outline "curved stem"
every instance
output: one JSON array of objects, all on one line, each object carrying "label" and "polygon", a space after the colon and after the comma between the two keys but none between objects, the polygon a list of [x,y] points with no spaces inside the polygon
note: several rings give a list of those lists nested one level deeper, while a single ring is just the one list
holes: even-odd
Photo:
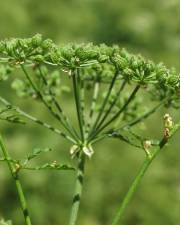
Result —
[{"label": "curved stem", "polygon": [[3,153],[4,157],[5,158],[10,171],[13,179],[15,182],[16,187],[18,195],[20,202],[24,217],[26,225],[32,225],[28,209],[26,200],[21,183],[19,179],[18,175],[16,171],[16,169],[13,164],[9,159],[8,161],[9,157],[10,159],[9,154],[4,144],[2,137],[0,135],[0,146]]},{"label": "curved stem", "polygon": [[79,158],[78,165],[76,181],[74,193],[72,206],[70,218],[69,223],[69,225],[76,225],[77,218],[80,204],[82,192],[83,186],[84,174],[85,160],[85,156],[83,153]]},{"label": "curved stem", "polygon": [[[121,220],[125,210],[128,206],[130,202],[130,201],[135,193],[140,184],[141,181],[145,174],[152,162],[160,152],[163,147],[165,146],[169,139],[170,138],[165,137],[163,137],[159,144],[159,146],[155,149],[153,154],[151,155],[147,155],[147,156],[143,164],[129,189],[127,193],[117,212],[111,224],[112,225],[117,225]],[[180,128],[180,124],[177,124],[171,132],[171,133],[170,137],[172,137],[175,132]]]},{"label": "curved stem", "polygon": [[128,191],[120,207],[117,212],[117,213],[112,222],[111,225],[117,225],[120,221],[122,217],[125,210],[129,204],[129,203],[138,187],[141,181],[144,176],[145,173],[149,167],[150,163],[151,165],[152,160],[147,157],[142,166],[139,172],[131,186]]}]

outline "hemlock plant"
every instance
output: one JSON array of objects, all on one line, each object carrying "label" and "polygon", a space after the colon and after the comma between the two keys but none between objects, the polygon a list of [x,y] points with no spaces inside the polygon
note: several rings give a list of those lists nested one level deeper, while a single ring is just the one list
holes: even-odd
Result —
[{"label": "hemlock plant", "polygon": [[[172,118],[167,112],[162,119],[164,126],[161,140],[155,140],[150,137],[144,137],[136,132],[134,128],[141,122],[145,123],[147,118],[153,114],[161,107],[180,109],[180,75],[173,69],[167,69],[162,63],[156,64],[151,61],[145,59],[141,56],[131,54],[124,49],[114,46],[109,47],[104,44],[98,46],[91,44],[71,44],[63,46],[57,46],[49,39],[43,40],[41,35],[37,34],[31,38],[25,39],[11,39],[0,42],[0,82],[3,82],[10,77],[14,77],[12,84],[12,88],[16,90],[18,97],[30,98],[44,105],[52,116],[57,120],[57,128],[50,124],[51,121],[47,122],[27,113],[18,106],[11,103],[0,94],[0,100],[1,104],[0,113],[0,119],[10,122],[24,124],[28,120],[46,128],[57,134],[71,144],[70,153],[72,160],[76,161],[76,167],[64,164],[60,164],[56,161],[33,167],[29,162],[42,153],[50,151],[52,149],[36,149],[22,160],[13,159],[10,155],[1,136],[0,143],[2,154],[0,161],[6,162],[8,166],[15,183],[20,201],[26,225],[31,225],[31,215],[28,210],[27,202],[25,196],[19,176],[20,171],[25,170],[41,170],[45,169],[58,170],[76,170],[76,181],[71,211],[69,219],[69,225],[76,225],[77,221],[83,185],[85,169],[85,164],[91,163],[87,159],[95,156],[96,143],[108,138],[115,138],[128,144],[135,148],[139,148],[145,152],[145,158],[141,168],[124,198],[111,221],[110,225],[118,225],[124,212],[144,175],[151,163],[173,135],[180,128],[180,123],[175,123]],[[78,126],[73,123],[62,107],[62,102],[61,93],[68,91],[71,93],[75,103],[71,108],[75,107],[77,116]],[[20,69],[23,76],[15,76]],[[1,224],[11,224],[11,222],[0,221]]]}]

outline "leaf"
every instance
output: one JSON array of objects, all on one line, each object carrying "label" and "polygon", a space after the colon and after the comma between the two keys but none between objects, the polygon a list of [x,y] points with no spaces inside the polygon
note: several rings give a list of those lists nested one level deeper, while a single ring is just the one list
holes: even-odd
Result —
[{"label": "leaf", "polygon": [[2,220],[0,220],[0,225],[12,225],[12,222],[10,220],[6,221],[5,222],[2,218]]},{"label": "leaf", "polygon": [[140,138],[136,136],[129,131],[123,132],[117,131],[119,132],[113,132],[108,134],[109,137],[111,137],[119,139],[122,141],[123,141],[133,146],[138,148],[142,148],[142,140],[138,139]]},{"label": "leaf", "polygon": [[7,122],[16,123],[25,124],[25,121],[22,120],[19,116],[20,116],[19,113],[16,112],[16,109],[9,105],[5,106],[7,107],[1,108],[0,109],[0,119],[2,120],[6,120]]},{"label": "leaf", "polygon": [[55,161],[51,163],[45,163],[44,165],[33,167],[24,167],[24,169],[31,170],[75,170],[75,168],[70,165],[64,164],[59,164]]},{"label": "leaf", "polygon": [[40,149],[42,148],[35,148],[32,153],[30,153],[27,157],[27,159],[28,161],[38,156],[42,153],[49,152],[53,150],[50,148]]},{"label": "leaf", "polygon": [[18,160],[12,159],[13,158],[8,158],[0,157],[0,162],[8,161],[15,164],[18,163]]}]

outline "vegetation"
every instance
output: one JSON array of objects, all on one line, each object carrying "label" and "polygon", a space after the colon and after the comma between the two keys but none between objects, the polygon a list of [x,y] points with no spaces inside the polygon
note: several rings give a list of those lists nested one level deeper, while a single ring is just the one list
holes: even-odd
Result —
[{"label": "vegetation", "polygon": [[[97,46],[90,44],[72,44],[58,47],[49,39],[43,40],[41,35],[38,34],[28,39],[11,39],[0,42],[1,62],[1,82],[7,80],[11,74],[15,75],[20,68],[24,77],[14,78],[11,87],[16,90],[18,97],[31,98],[44,105],[52,116],[56,119],[59,124],[58,128],[54,127],[50,122],[35,117],[25,112],[18,106],[11,103],[2,96],[0,98],[2,105],[0,115],[2,120],[14,123],[26,124],[25,118],[50,130],[59,135],[71,144],[70,155],[76,162],[75,169],[72,165],[60,164],[56,161],[39,166],[29,166],[29,162],[44,152],[52,151],[48,148],[44,149],[35,149],[32,153],[20,160],[15,159],[10,156],[1,137],[0,144],[3,155],[1,161],[7,162],[8,167],[15,182],[23,213],[26,225],[32,224],[25,196],[19,176],[20,170],[76,170],[77,173],[72,204],[72,208],[69,220],[69,225],[76,225],[77,221],[85,173],[85,164],[87,158],[91,158],[95,151],[95,144],[108,138],[116,138],[132,146],[143,150],[146,156],[143,164],[140,170],[117,212],[111,224],[114,225],[118,224],[135,191],[148,168],[151,163],[168,141],[179,128],[180,124],[174,124],[172,117],[168,114],[164,114],[164,127],[161,140],[155,139],[138,134],[133,128],[146,119],[158,110],[161,106],[179,108],[180,104],[179,94],[180,92],[180,76],[176,73],[175,69],[167,69],[162,63],[155,64],[139,55],[134,55],[116,46],[109,47],[104,44]],[[68,117],[58,99],[63,90],[69,89],[67,87],[72,87],[70,92],[74,98],[75,110],[77,117],[77,124],[75,125]],[[155,105],[144,111],[145,101],[149,99]],[[139,100],[138,93],[145,96],[142,102]],[[63,85],[60,79],[64,82],[67,86]]]},{"label": "vegetation", "polygon": [[[91,1],[67,1],[63,0],[59,1],[6,0],[1,2],[0,12],[0,39],[15,37],[30,37],[36,33],[42,33],[44,37],[49,37],[61,47],[67,47],[67,43],[93,42],[96,46],[103,42],[110,46],[117,44],[121,52],[124,47],[135,54],[142,53],[146,58],[153,59],[156,65],[162,61],[169,67],[173,66],[180,71],[179,56],[179,16],[180,2],[176,0],[168,1],[159,0],[155,2],[148,0],[120,1],[116,0],[108,1],[95,0]],[[110,223],[138,171],[140,166],[144,160],[144,151],[131,145],[124,141],[120,141],[120,134],[126,137],[136,145],[141,145],[140,140],[133,133],[148,140],[147,145],[153,140],[161,140],[163,135],[163,115],[168,114],[172,116],[175,125],[180,119],[179,112],[174,106],[162,103],[155,113],[138,123],[129,130],[124,129],[121,133],[98,141],[92,145],[94,153],[90,160],[86,160],[85,179],[78,221],[78,225],[97,225]],[[63,130],[60,124],[33,95],[34,91],[29,87],[20,65],[12,66],[7,63],[0,63],[1,75],[8,69],[9,73],[5,82],[0,82],[0,94],[10,105],[18,107],[29,115],[33,115],[29,119],[10,109],[1,116],[0,127],[0,132],[3,136],[5,145],[11,157],[21,163],[33,152],[43,152],[28,162],[27,166],[33,168],[55,163],[76,168],[77,157],[70,159],[69,152],[73,144],[60,136],[58,131],[55,133],[29,120],[37,118],[50,124],[54,127]],[[179,208],[179,172],[180,168],[179,137],[178,132],[166,146],[145,175],[136,193],[122,218],[121,224],[132,225],[150,225],[179,224],[180,219]],[[18,174],[26,195],[28,206],[33,224],[43,225],[58,224],[68,224],[69,212],[72,199],[76,171],[56,170],[48,168],[44,170],[23,170]],[[25,224],[19,206],[19,201],[14,183],[4,162],[0,162],[0,223],[5,223],[11,217],[13,224]],[[72,84],[72,76],[69,80],[68,72],[60,71],[60,67],[46,65],[42,62],[41,68],[48,67],[49,75],[45,78],[49,79],[53,77],[58,83],[52,88],[67,117],[77,130],[78,124],[76,118],[76,109],[74,104]],[[146,84],[139,89],[135,98],[128,108],[130,109],[123,120],[124,124],[138,114],[138,116],[161,103],[150,89],[159,85],[148,84],[149,88],[145,89]],[[109,83],[101,83],[97,105],[94,116],[96,119],[101,101],[105,98]],[[131,81],[124,88],[120,100],[127,99],[133,87],[137,84],[135,80]],[[86,116],[89,109],[93,87],[86,91]],[[37,82],[36,71],[24,64],[25,68],[31,76]],[[49,96],[44,87],[43,95],[50,105]],[[148,150],[152,153],[156,146],[152,145]],[[0,149],[0,158],[5,158]],[[18,96],[12,91],[11,86],[17,92]],[[29,92],[23,91],[24,85]],[[3,102],[0,108],[6,108]],[[120,117],[124,117],[124,112]],[[55,70],[59,71],[60,75]]]}]

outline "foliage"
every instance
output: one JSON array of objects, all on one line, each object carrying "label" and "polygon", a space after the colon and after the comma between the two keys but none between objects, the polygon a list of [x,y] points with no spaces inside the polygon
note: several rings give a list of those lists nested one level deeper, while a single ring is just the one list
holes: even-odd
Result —
[{"label": "foliage", "polygon": [[[11,104],[4,97],[0,97],[0,101],[4,106],[1,111],[2,115],[13,111],[13,115],[5,115],[2,119],[12,122],[21,122],[21,116],[48,129],[58,134],[72,144],[70,151],[71,156],[76,159],[77,163],[76,169],[77,173],[73,199],[72,208],[69,220],[69,225],[75,225],[77,221],[83,185],[86,158],[91,158],[94,153],[94,144],[107,138],[117,138],[135,147],[142,149],[146,155],[144,163],[123,201],[117,213],[112,221],[112,225],[117,225],[146,171],[154,159],[169,140],[180,127],[179,123],[175,124],[169,114],[165,114],[164,121],[163,135],[161,140],[152,140],[134,132],[133,127],[146,119],[158,110],[161,106],[179,108],[180,102],[179,96],[180,92],[180,76],[174,69],[167,69],[162,63],[156,64],[151,61],[145,59],[141,56],[131,54],[117,46],[110,47],[104,44],[98,46],[91,44],[72,44],[58,47],[49,39],[43,39],[41,35],[37,34],[31,38],[25,39],[8,39],[0,43],[0,59],[2,67],[2,77],[1,82],[5,81],[10,73],[20,69],[24,73],[24,78],[19,77],[13,81],[12,86],[16,91],[18,96],[26,98],[30,97],[43,104],[54,118],[58,121],[61,126],[56,129],[51,123],[37,118],[25,112],[20,108]],[[37,157],[43,152],[48,152],[52,149],[36,149],[23,160],[17,160],[11,158],[1,138],[1,147],[3,154],[1,161],[7,162],[8,167],[15,182],[26,224],[31,225],[31,219],[22,186],[18,176],[20,171],[24,169],[29,170],[42,170],[46,169],[61,170],[74,170],[73,166],[63,164],[59,164],[55,161],[52,163],[47,163],[40,166],[30,167],[26,165],[33,159]],[[71,120],[67,116],[57,98],[61,92],[59,89],[62,85],[60,81],[60,77],[65,82],[67,78],[71,81],[73,89],[71,93],[74,98],[78,126],[74,126]],[[142,110],[140,101],[137,96],[140,91],[149,98],[151,102],[160,102],[152,108],[148,108],[145,113],[140,113]],[[101,96],[99,91],[106,90]],[[87,98],[86,92],[91,93]],[[146,105],[143,99],[142,106]]]},{"label": "foliage", "polygon": [[[50,37],[58,43],[79,42],[87,42],[117,44],[135,53],[141,52],[148,58],[152,59],[156,62],[162,61],[169,66],[175,66],[179,71],[180,67],[179,60],[179,16],[180,2],[176,0],[170,1],[159,0],[155,2],[148,0],[120,1],[116,0],[108,1],[95,0],[91,1],[74,1],[56,0],[50,1],[46,0],[42,1],[24,0],[26,1],[9,0],[1,2],[0,15],[0,33],[1,39],[8,37],[28,37],[38,32],[43,33],[45,37]],[[110,219],[118,204],[118,199],[122,199],[142,160],[143,152],[123,142],[111,138],[95,146],[95,156],[88,165],[84,193],[82,201],[83,207],[81,208],[79,224],[104,224]],[[170,151],[164,149],[162,154],[146,175],[140,189],[126,213],[123,223],[129,225],[178,224],[180,220],[179,211],[179,195],[178,174],[180,157],[178,153],[179,139],[177,134],[171,144]],[[64,172],[60,173],[22,171],[22,178],[27,194],[30,210],[38,225],[62,224],[66,223],[73,183],[73,172],[64,177]],[[32,161],[32,165],[42,165],[46,162],[52,162],[56,160],[60,162],[68,161],[70,145],[49,131],[30,123],[21,115],[21,120],[26,123],[26,127],[1,121],[1,130],[7,138],[7,144],[14,159],[22,158],[37,146],[50,146],[54,151],[48,154],[42,154],[37,160]],[[24,224],[21,217],[17,212],[18,201],[15,197],[14,188],[10,180],[5,167],[1,164],[0,177],[1,181],[0,194],[0,216],[7,218],[12,218],[15,224]],[[162,126],[160,119],[166,112],[173,116],[174,120],[179,121],[179,110],[159,106],[151,117],[147,118],[146,123],[142,121],[133,128],[133,133],[137,132],[149,140],[160,138]],[[57,122],[52,120],[44,108],[29,98],[19,99],[9,89],[4,81],[0,87],[2,95],[9,99],[13,105],[18,105],[26,111],[35,115],[45,121],[49,119],[54,127],[59,126]],[[151,107],[153,111],[153,103],[147,99],[142,91],[134,99],[139,105],[139,111],[133,112],[136,105],[132,102],[128,108],[128,115],[120,115],[128,120],[133,119],[135,115],[141,115]],[[69,90],[73,89],[68,84],[57,96],[70,119],[76,124],[73,104]],[[137,145],[142,144],[139,139],[125,130],[118,133],[132,138]],[[14,70],[13,75],[9,75],[10,80],[18,78],[22,79],[22,75],[19,70]],[[101,102],[104,98],[106,87],[100,89]],[[61,76],[61,86],[69,83],[62,80],[68,76]],[[124,90],[122,95],[127,99],[129,92]],[[121,98],[116,104],[123,104],[123,99]],[[11,202],[7,211],[7,203]],[[95,106],[95,112],[100,109]],[[49,198],[53,203],[49,205]],[[103,207],[108,202],[108,207]],[[56,186],[61,187],[57,190]],[[93,197],[96,192],[96,198]]]},{"label": "foliage", "polygon": [[7,221],[1,220],[0,223],[0,225],[12,225],[12,222],[11,221]]}]

